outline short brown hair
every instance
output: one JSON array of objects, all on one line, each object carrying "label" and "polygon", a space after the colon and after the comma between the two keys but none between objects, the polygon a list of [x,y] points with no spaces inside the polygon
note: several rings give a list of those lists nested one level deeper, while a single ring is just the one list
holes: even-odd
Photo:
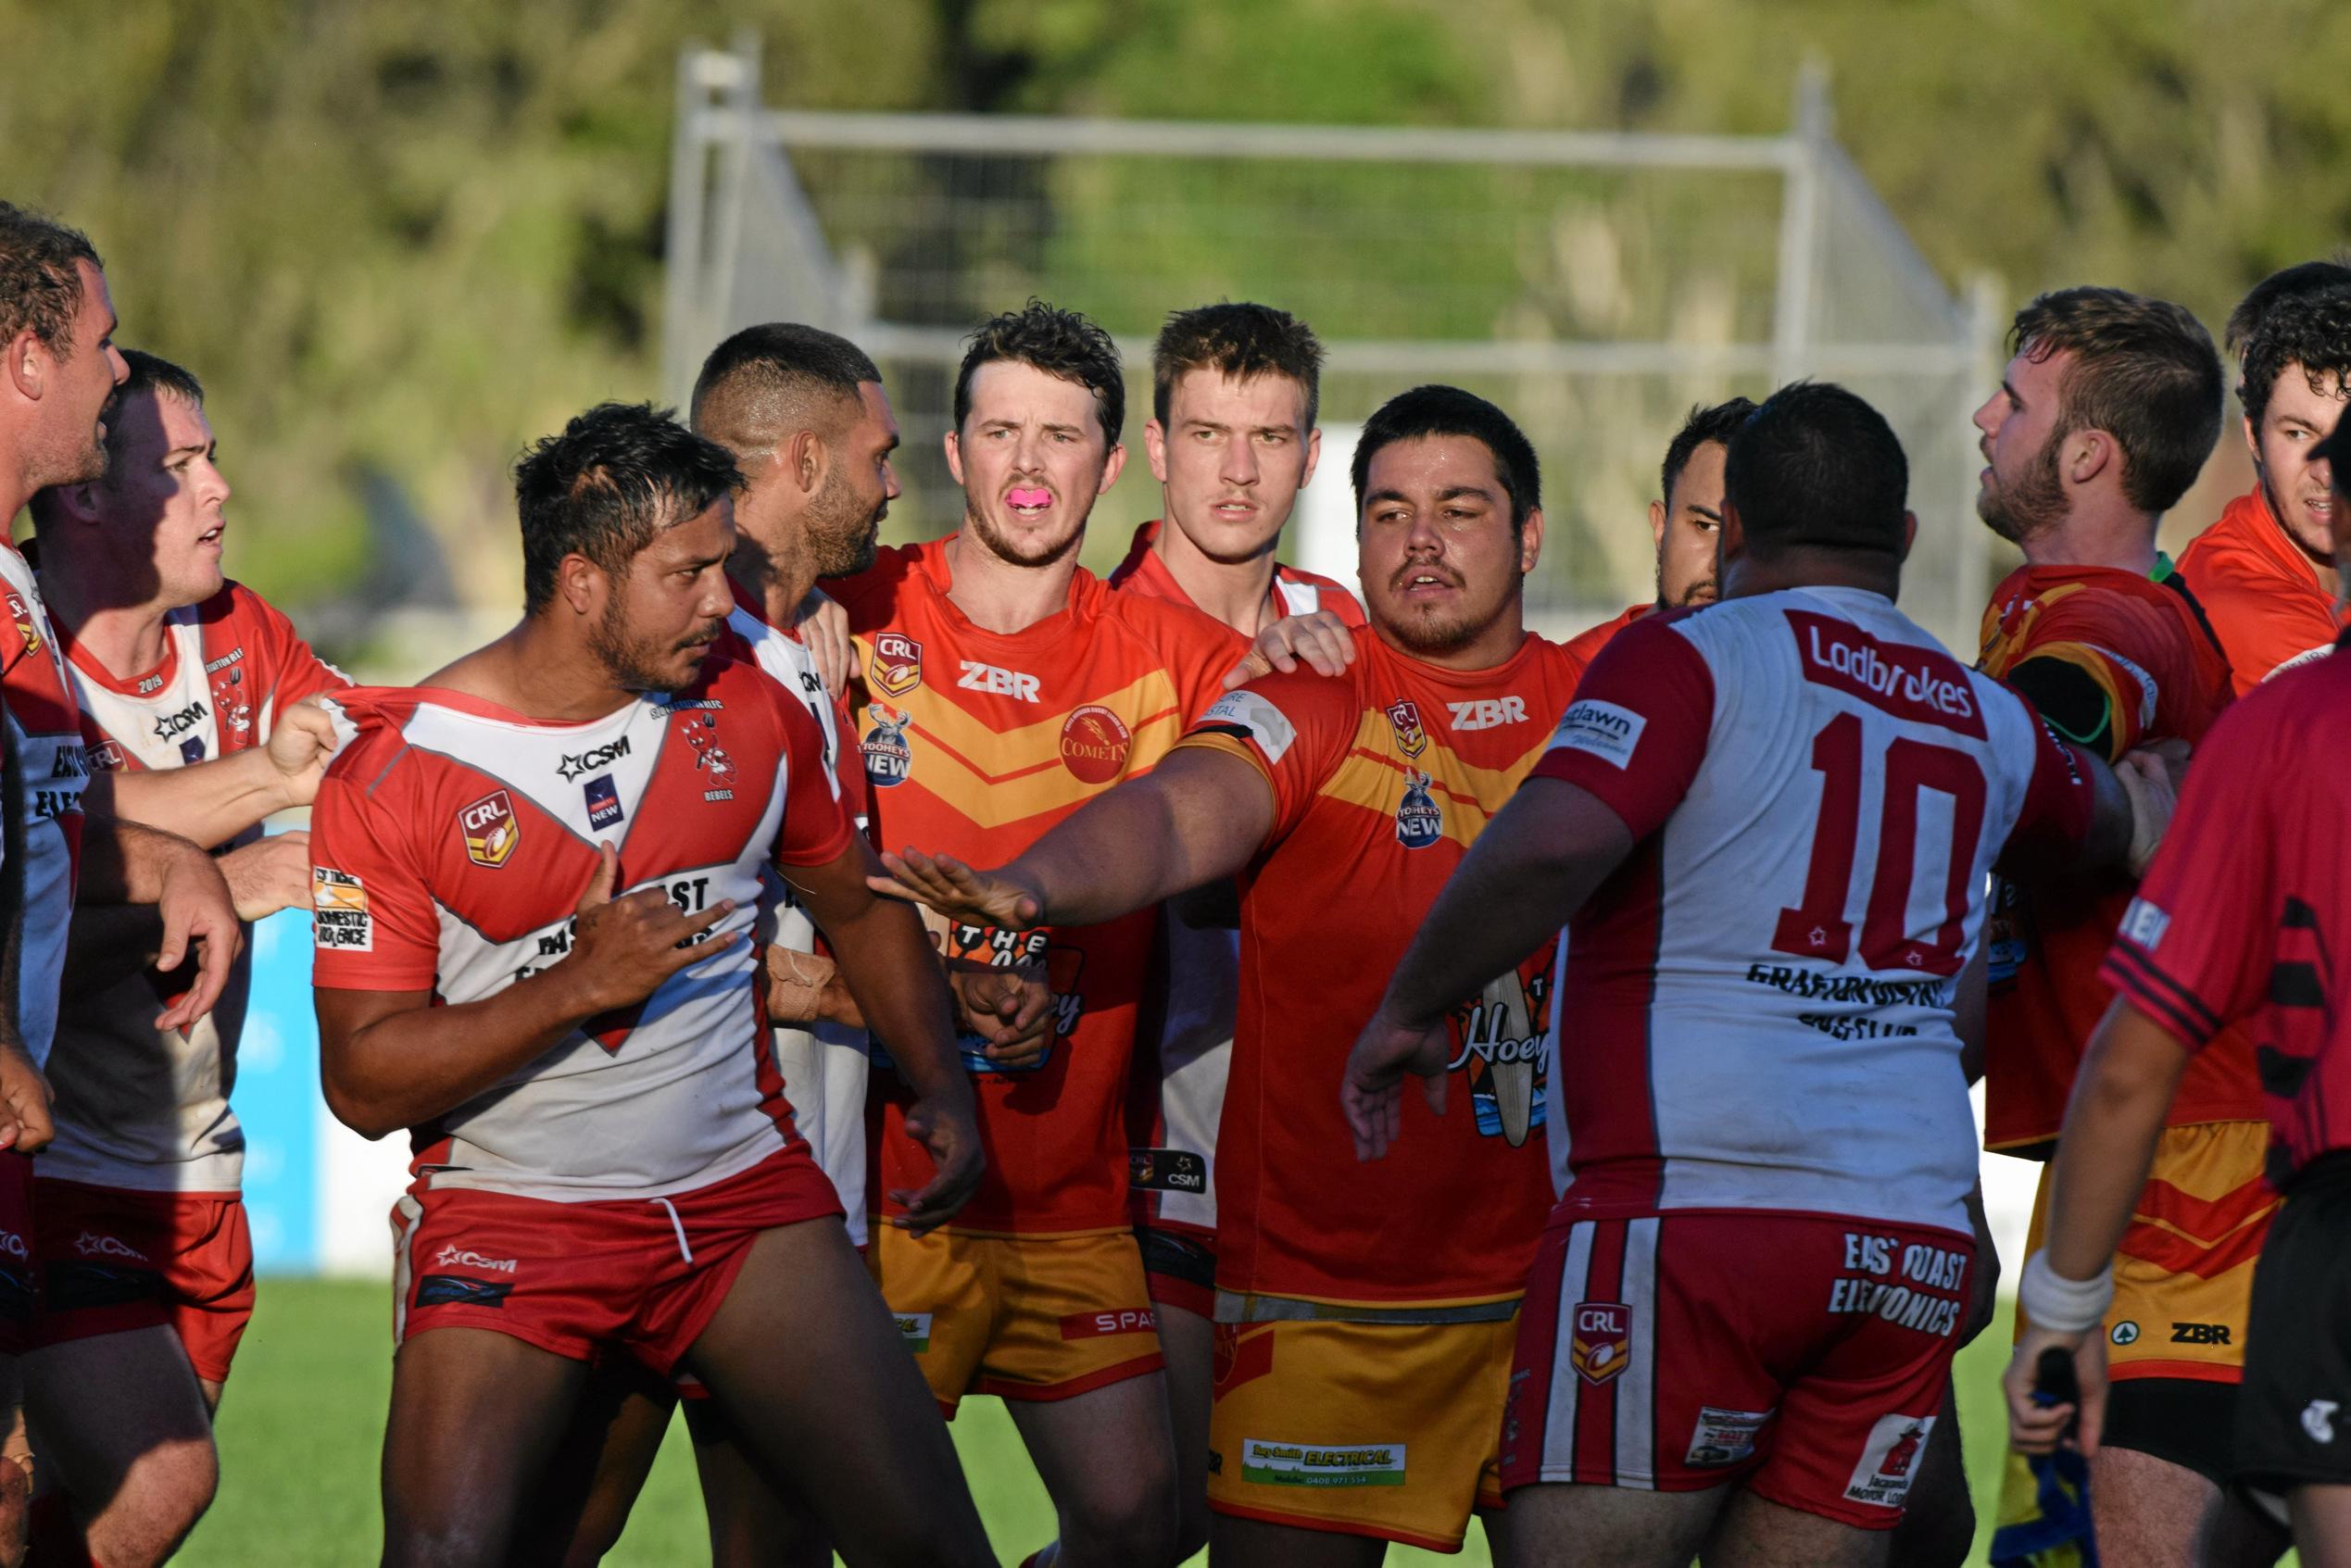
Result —
[{"label": "short brown hair", "polygon": [[1261,304],[1226,302],[1170,313],[1155,342],[1152,355],[1154,416],[1164,426],[1175,384],[1186,372],[1211,368],[1228,377],[1244,381],[1270,373],[1297,381],[1305,393],[1304,431],[1311,432],[1316,426],[1319,375],[1326,353],[1311,327],[1289,312]]},{"label": "short brown hair", "polygon": [[2039,361],[2065,352],[2076,357],[2060,380],[2058,421],[2052,439],[2083,428],[2104,431],[2115,437],[2124,456],[2123,489],[2131,505],[2151,514],[2169,510],[2193,483],[2218,440],[2223,408],[2222,378],[2213,339],[2193,314],[2176,304],[2112,288],[2081,287],[2042,295],[2017,314],[2009,336],[2010,352]]},{"label": "short brown hair", "polygon": [[1025,363],[1050,375],[1085,386],[1094,395],[1097,415],[1108,447],[1117,446],[1123,426],[1125,396],[1122,360],[1110,333],[1087,317],[1032,297],[1022,309],[998,314],[971,335],[954,384],[952,411],[955,429],[960,433],[970,412],[970,386],[978,369],[988,362],[1004,361]]},{"label": "short brown hair", "polygon": [[82,284],[76,262],[86,259],[94,267],[104,266],[87,236],[31,210],[0,200],[0,344],[10,342],[29,329],[46,349],[63,359],[72,354],[72,324],[82,304]]}]

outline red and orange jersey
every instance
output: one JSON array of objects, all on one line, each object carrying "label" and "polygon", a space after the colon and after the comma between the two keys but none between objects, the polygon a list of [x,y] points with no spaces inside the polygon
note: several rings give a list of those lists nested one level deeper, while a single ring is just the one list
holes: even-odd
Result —
[{"label": "red and orange jersey", "polygon": [[1224,696],[1183,742],[1238,757],[1264,774],[1276,797],[1275,823],[1242,879],[1242,972],[1238,1029],[1218,1146],[1219,1290],[1343,1306],[1502,1302],[1518,1297],[1553,1199],[1544,1136],[1552,951],[1538,952],[1456,1014],[1449,1114],[1433,1116],[1416,1091],[1404,1095],[1403,1147],[1383,1162],[1357,1163],[1338,1097],[1346,1058],[1410,941],[1468,846],[1537,762],[1582,670],[1564,646],[1530,635],[1505,664],[1474,672],[1440,669],[1366,636],[1345,676],[1269,675]]},{"label": "red and orange jersey", "polygon": [[[874,840],[887,849],[913,847],[986,866],[1008,862],[1096,795],[1153,766],[1213,699],[1242,650],[1237,635],[1202,614],[1135,594],[1113,594],[1101,580],[1080,569],[1062,609],[1015,633],[980,628],[951,599],[950,539],[885,551],[870,571],[826,586],[849,612],[861,666],[856,707]],[[945,935],[949,958],[1009,963],[1043,957],[1055,996],[1057,1038],[1038,1063],[1007,1072],[968,1047],[988,1168],[980,1189],[951,1228],[980,1235],[1070,1235],[1125,1228],[1128,1166],[1122,1110],[1155,910],[1144,909],[1105,925],[1015,933],[956,925]],[[919,1188],[932,1174],[928,1156],[902,1134],[903,1096],[879,1085],[883,1100],[877,1190]]]},{"label": "red and orange jersey", "polygon": [[[1339,616],[1351,629],[1362,630],[1368,624],[1363,608],[1350,590],[1333,579],[1277,562],[1268,607],[1276,620],[1326,609]],[[1151,520],[1138,526],[1127,555],[1108,579],[1110,587],[1198,608],[1153,547],[1164,524],[1161,520]]]},{"label": "red and orange jersey", "polygon": [[2218,519],[2191,543],[2180,558],[2180,571],[2206,612],[2232,669],[2235,692],[2240,696],[2282,670],[2327,654],[2345,623],[2333,596],[2320,585],[2315,568],[2274,519],[2258,488],[2232,501]]},{"label": "red and orange jersey", "polygon": [[1588,666],[1617,633],[1656,608],[1653,602],[1630,606],[1617,617],[1590,628],[1568,641],[1565,646],[1569,653],[1578,659],[1581,664]]},{"label": "red and orange jersey", "polygon": [[[2159,738],[2198,741],[2231,699],[2229,668],[2194,600],[2165,561],[2152,577],[2104,567],[2021,567],[2000,584],[1985,615],[1980,667],[2021,691],[2057,732],[2115,760],[2133,746]],[[1992,975],[1986,1067],[1986,1144],[1993,1148],[2026,1148],[2053,1140],[2060,1128],[2080,1055],[2111,997],[2098,972],[2136,885],[2125,872],[2107,872],[1997,883],[1988,937]],[[2169,1125],[2258,1118],[2262,1112],[2248,1047],[2234,1037],[2198,1057],[2173,1104]]]}]

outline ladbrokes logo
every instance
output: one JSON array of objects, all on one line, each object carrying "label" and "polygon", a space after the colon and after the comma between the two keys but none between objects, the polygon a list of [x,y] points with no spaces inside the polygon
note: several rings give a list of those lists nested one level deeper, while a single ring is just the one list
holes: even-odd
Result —
[{"label": "ladbrokes logo", "polygon": [[1884,644],[1851,623],[1792,608],[1785,612],[1807,681],[1843,690],[1896,717],[1930,723],[1981,739],[1987,734],[1966,672],[1955,660],[1938,649],[1897,643]]},{"label": "ladbrokes logo", "polygon": [[899,633],[884,633],[877,635],[873,646],[871,671],[873,683],[882,693],[893,698],[900,698],[922,684],[922,644]]},{"label": "ladbrokes logo", "polygon": [[1103,706],[1087,704],[1073,710],[1064,721],[1059,742],[1060,756],[1071,773],[1088,784],[1103,784],[1116,780],[1124,772],[1131,746],[1131,731],[1115,712]]},{"label": "ladbrokes logo", "polygon": [[484,868],[497,869],[506,864],[519,842],[520,824],[509,792],[500,788],[461,809],[457,815],[470,860]]}]

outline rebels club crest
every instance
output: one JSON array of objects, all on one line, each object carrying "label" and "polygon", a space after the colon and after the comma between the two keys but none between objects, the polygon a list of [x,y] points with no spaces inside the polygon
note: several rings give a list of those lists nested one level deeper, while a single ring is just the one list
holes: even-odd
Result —
[{"label": "rebels club crest", "polygon": [[697,771],[705,775],[711,785],[723,787],[733,784],[736,776],[736,769],[730,757],[721,746],[715,733],[715,714],[707,709],[680,713],[678,717],[679,732],[693,752]]},{"label": "rebels club crest", "polygon": [[509,791],[501,788],[462,808],[457,816],[470,860],[487,869],[497,869],[508,862],[519,842],[520,825]]},{"label": "rebels club crest", "polygon": [[230,735],[241,741],[252,728],[252,710],[245,699],[242,668],[233,666],[215,679],[211,690],[217,724]]},{"label": "rebels club crest", "polygon": [[871,662],[871,677],[875,688],[892,698],[902,697],[922,684],[922,645],[916,640],[899,633],[881,633],[874,639]]}]

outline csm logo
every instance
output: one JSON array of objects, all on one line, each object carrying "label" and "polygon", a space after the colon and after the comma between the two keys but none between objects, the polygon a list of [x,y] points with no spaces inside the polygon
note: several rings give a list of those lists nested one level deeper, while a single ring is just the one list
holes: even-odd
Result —
[{"label": "csm logo", "polygon": [[138,1261],[148,1261],[145,1254],[111,1236],[104,1236],[85,1230],[75,1241],[75,1250],[82,1257],[111,1257]]},{"label": "csm logo", "polygon": [[1528,717],[1522,697],[1510,696],[1448,703],[1453,728],[1458,731],[1477,731],[1524,721]]},{"label": "csm logo", "polygon": [[477,1252],[452,1244],[444,1246],[434,1258],[434,1268],[458,1266],[514,1274],[518,1272],[518,1260],[493,1260]]},{"label": "csm logo", "polygon": [[962,660],[958,688],[1006,696],[1029,703],[1038,703],[1039,679],[1034,675],[972,660]]}]

